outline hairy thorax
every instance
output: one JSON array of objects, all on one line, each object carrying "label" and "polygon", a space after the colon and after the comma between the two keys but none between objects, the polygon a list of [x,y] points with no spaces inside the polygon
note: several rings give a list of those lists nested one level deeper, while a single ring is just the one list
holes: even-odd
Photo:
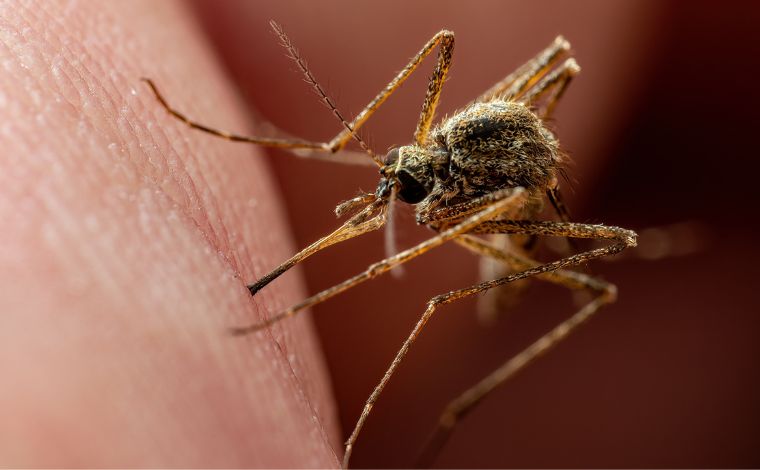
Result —
[{"label": "hairy thorax", "polygon": [[505,188],[522,186],[536,199],[540,199],[547,188],[554,180],[562,159],[557,140],[530,109],[521,103],[497,100],[485,103],[476,103],[446,119],[430,132],[429,144],[423,147],[414,145],[399,148],[401,159],[395,171],[403,190],[417,184],[417,201],[406,201],[417,204],[417,212],[426,212],[442,204],[449,205],[458,203]]}]

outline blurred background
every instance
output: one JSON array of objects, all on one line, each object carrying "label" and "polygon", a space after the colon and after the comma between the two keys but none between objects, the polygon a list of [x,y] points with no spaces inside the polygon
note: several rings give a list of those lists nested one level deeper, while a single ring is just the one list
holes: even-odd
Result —
[{"label": "blurred background", "polygon": [[[551,125],[571,158],[572,188],[565,185],[567,202],[575,221],[616,225],[640,231],[646,249],[614,263],[596,262],[587,269],[619,286],[620,298],[581,330],[492,395],[460,423],[435,466],[448,467],[760,467],[759,310],[754,293],[758,263],[755,178],[758,167],[757,132],[760,6],[749,2],[581,1],[506,2],[388,1],[369,4],[346,1],[229,2],[194,1],[199,21],[244,99],[257,113],[296,136],[326,141],[342,129],[301,78],[268,26],[270,18],[280,22],[343,113],[355,115],[437,31],[446,27],[457,34],[453,68],[443,92],[439,115],[450,114],[546,46],[559,33],[569,39],[583,71],[567,91]],[[444,307],[438,311],[377,403],[356,447],[352,464],[358,467],[409,467],[445,404],[572,313],[576,307],[568,291],[535,281],[519,306],[488,328],[478,323],[475,298]],[[448,245],[409,264],[402,280],[387,276],[354,289],[312,310],[330,368],[344,434],[351,431],[365,401],[423,310],[428,298],[478,281],[478,259],[456,247]],[[309,161],[272,151],[271,165],[281,185],[297,244],[302,247],[338,226],[332,212],[336,204],[377,185],[376,169]],[[429,60],[371,119],[361,133],[378,154],[410,142],[433,61]],[[385,255],[380,231],[320,253],[301,267],[312,293],[344,280]],[[406,248],[431,234],[415,225],[411,209],[400,209],[397,239]]]}]

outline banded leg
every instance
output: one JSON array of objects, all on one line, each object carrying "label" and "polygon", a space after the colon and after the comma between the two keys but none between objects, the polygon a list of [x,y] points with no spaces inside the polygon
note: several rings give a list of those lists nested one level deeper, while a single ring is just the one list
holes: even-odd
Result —
[{"label": "banded leg", "polygon": [[[315,79],[295,48],[279,26],[273,23],[273,27],[291,56],[300,68],[306,79],[313,87],[345,128],[328,142],[316,142],[293,138],[270,138],[241,135],[210,127],[193,120],[169,105],[152,80],[144,78],[159,102],[170,114],[190,127],[230,141],[245,142],[270,147],[288,149],[301,156],[311,156],[319,152],[335,153],[342,149],[352,137],[358,140],[364,149],[369,151],[356,133],[367,120],[411,74],[436,46],[440,45],[437,65],[431,78],[414,138],[419,144],[425,141],[451,61],[454,43],[454,36],[452,32],[443,30],[436,34],[411,60],[384,89],[380,91],[360,113],[350,123],[346,120]],[[369,152],[378,166],[384,166],[380,158]]]},{"label": "banded leg", "polygon": [[530,60],[496,84],[476,99],[475,102],[487,102],[500,97],[503,99],[515,99],[534,84],[563,56],[570,50],[570,43],[561,36],[558,36],[550,45]]},{"label": "banded leg", "polygon": [[[630,246],[635,246],[636,233],[622,228],[593,225],[556,222],[507,222],[504,233],[519,233],[543,235],[566,236],[585,238],[613,239],[616,243],[605,247],[587,251],[552,262],[532,267],[499,279],[483,282],[467,288],[453,291],[430,300],[426,310],[400,349],[382,378],[366,402],[361,415],[347,443],[342,467],[347,467],[354,444],[376,401],[412,345],[439,305],[444,305],[507,283],[526,278],[551,272],[598,258],[617,253]],[[593,311],[588,313],[586,308],[549,334],[557,336],[544,337],[536,343],[541,346],[536,348],[540,353],[564,337],[577,324],[588,318]],[[531,352],[531,356],[518,356],[521,360],[532,359],[538,355]],[[490,221],[483,224],[497,224],[502,221]],[[521,368],[528,362],[523,362]]]},{"label": "banded leg", "polygon": [[262,322],[247,326],[232,329],[231,333],[235,335],[245,335],[265,328],[284,318],[296,315],[300,311],[318,304],[361,283],[378,276],[429,251],[493,218],[497,217],[510,208],[523,202],[525,191],[522,187],[501,190],[479,198],[488,201],[489,205],[483,210],[451,228],[413,247],[381,261],[370,266],[363,272],[343,282],[314,295]]}]

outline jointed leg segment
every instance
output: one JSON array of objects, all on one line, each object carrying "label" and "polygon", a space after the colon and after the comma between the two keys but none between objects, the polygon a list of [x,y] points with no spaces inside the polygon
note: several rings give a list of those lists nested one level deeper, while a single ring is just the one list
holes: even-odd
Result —
[{"label": "jointed leg segment", "polygon": [[[351,435],[346,443],[346,452],[344,457],[343,466],[347,466],[354,444],[374,404],[382,391],[437,307],[484,291],[500,285],[529,277],[548,273],[604,256],[616,253],[629,246],[635,246],[635,233],[614,227],[595,226],[557,222],[505,222],[501,227],[508,233],[518,233],[580,237],[585,238],[611,238],[617,240],[613,245],[588,251],[545,264],[535,266],[499,279],[483,282],[467,288],[453,291],[433,298],[429,302],[426,310],[402,346],[381,380],[368,399],[360,417]],[[567,335],[573,329],[597,310],[599,306],[614,299],[614,287],[610,286],[603,293],[582,310],[516,357],[509,369],[508,377]],[[482,224],[497,224],[503,221],[490,221]]]},{"label": "jointed leg segment", "polygon": [[569,58],[560,66],[527,91],[527,92],[520,100],[530,105],[534,104],[542,97],[551,92],[544,105],[537,110],[538,115],[542,120],[547,119],[553,114],[554,108],[566,89],[572,79],[580,72],[580,68],[574,58]]},{"label": "jointed leg segment", "polygon": [[[507,264],[514,271],[520,271],[541,266],[540,262],[534,260],[500,248],[481,238],[468,235],[463,235],[454,240],[459,245],[479,255],[497,260]],[[606,291],[610,284],[587,274],[571,270],[560,269],[542,273],[534,276],[539,279],[561,285],[574,290],[586,289],[600,293]]]},{"label": "jointed leg segment", "polygon": [[[439,418],[436,428],[424,446],[417,461],[417,467],[425,468],[430,466],[450,436],[456,424],[493,390],[570,334],[572,330],[590,318],[599,308],[615,300],[615,287],[607,282],[583,273],[562,269],[536,274],[537,278],[567,287],[574,290],[588,290],[596,293],[595,297],[578,312],[545,335],[448,404]],[[513,269],[523,270],[539,266],[538,262],[504,251],[477,237],[464,235],[454,241],[479,255],[494,258],[506,263]]]},{"label": "jointed leg segment", "polygon": [[[437,427],[426,444],[418,460],[418,467],[424,468],[430,465],[448,439],[456,423],[470,411],[490,393],[532,362],[555,346],[594,314],[601,307],[615,300],[616,291],[613,285],[608,285],[607,289],[598,295],[572,316],[564,321],[526,348],[447,405],[439,419]],[[442,303],[449,299],[442,299]]]},{"label": "jointed leg segment", "polygon": [[570,44],[560,35],[549,46],[488,90],[475,100],[475,102],[487,102],[499,98],[507,100],[514,99],[518,99],[523,93],[537,82],[561,57],[565,55],[570,48]]},{"label": "jointed leg segment", "polygon": [[279,26],[273,22],[273,27],[291,56],[296,62],[309,82],[343,125],[344,129],[328,142],[317,142],[294,138],[270,138],[241,135],[210,127],[188,118],[185,114],[171,107],[162,95],[152,80],[144,78],[159,102],[170,114],[190,127],[230,141],[245,142],[270,147],[288,149],[301,156],[322,152],[334,153],[342,150],[351,138],[355,138],[372,157],[378,166],[382,166],[382,161],[370,151],[356,133],[369,118],[412,73],[437,45],[441,46],[436,67],[431,77],[420,118],[415,133],[415,141],[420,144],[425,142],[439,100],[440,92],[451,64],[454,42],[454,36],[452,32],[444,30],[436,34],[377,96],[350,122],[346,120],[313,76],[290,41]]},{"label": "jointed leg segment", "polygon": [[320,303],[363,282],[378,276],[452,239],[499,215],[514,205],[521,203],[525,193],[524,189],[517,187],[503,190],[481,197],[491,202],[487,208],[449,229],[441,232],[437,235],[420,244],[370,266],[363,272],[343,282],[312,296],[263,322],[248,326],[232,329],[232,333],[236,335],[248,334],[262,329],[284,318],[292,316],[305,309]]}]

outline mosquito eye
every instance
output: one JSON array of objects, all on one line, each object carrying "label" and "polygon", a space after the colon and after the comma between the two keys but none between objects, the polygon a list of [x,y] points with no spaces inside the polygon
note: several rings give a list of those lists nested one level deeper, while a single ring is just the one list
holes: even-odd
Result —
[{"label": "mosquito eye", "polygon": [[423,200],[427,195],[427,191],[422,184],[421,184],[405,170],[401,170],[395,174],[401,187],[398,194],[399,198],[403,201],[410,204],[415,204]]},{"label": "mosquito eye", "polygon": [[385,164],[388,165],[393,165],[398,161],[399,155],[399,149],[397,148],[393,148],[395,149],[390,150],[386,156],[385,159]]}]

